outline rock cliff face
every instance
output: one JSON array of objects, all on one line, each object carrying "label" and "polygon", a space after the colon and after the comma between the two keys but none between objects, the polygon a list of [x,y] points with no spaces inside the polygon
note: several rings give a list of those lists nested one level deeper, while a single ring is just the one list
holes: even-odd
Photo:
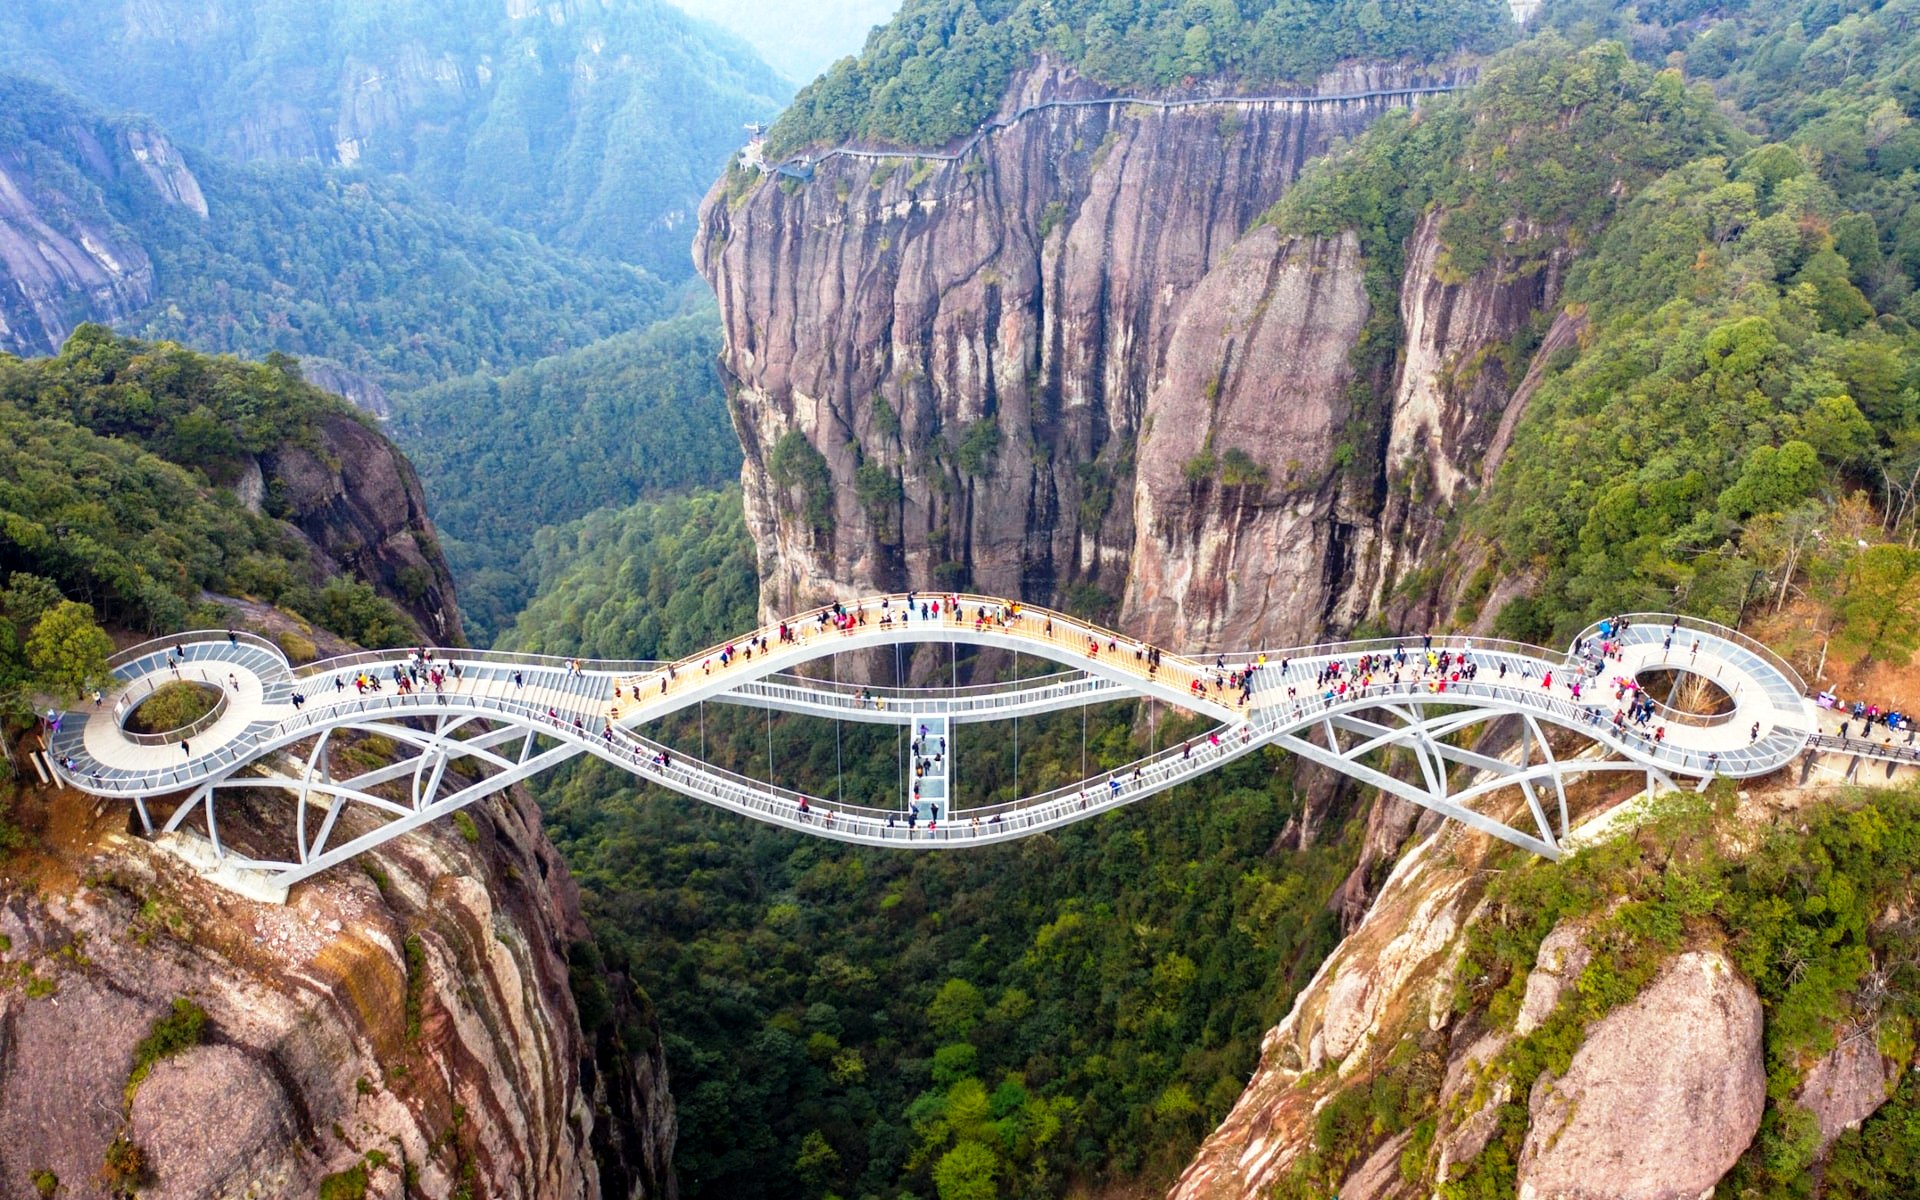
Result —
[{"label": "rock cliff face", "polygon": [[[1563,921],[1546,936],[1506,1018],[1457,1004],[1458,965],[1477,926],[1504,919],[1484,901],[1491,874],[1487,840],[1454,825],[1423,825],[1420,837],[1395,865],[1370,909],[1263,1042],[1261,1063],[1233,1111],[1203,1144],[1168,1200],[1239,1200],[1304,1193],[1287,1185],[1294,1170],[1325,1151],[1326,1110],[1339,1094],[1378,1105],[1393,1085],[1433,1096],[1420,1127],[1386,1138],[1346,1123],[1337,1150],[1357,1151],[1337,1178],[1341,1200],[1416,1200],[1458,1179],[1500,1140],[1515,1194],[1529,1200],[1688,1200],[1709,1194],[1754,1142],[1768,1101],[1764,1011],[1754,987],[1710,936],[1667,957],[1640,990],[1579,1031],[1560,1072],[1545,1068],[1520,1092],[1501,1055],[1544,1027],[1595,980],[1584,976],[1609,945],[1597,926],[1608,913]],[[1822,1149],[1885,1103],[1908,1060],[1886,1056],[1872,1029],[1835,1014],[1835,1047],[1806,1066],[1795,1099],[1812,1113]],[[1603,962],[1597,987],[1616,977]],[[1390,1088],[1368,1092],[1391,1075]]]},{"label": "rock cliff face", "polygon": [[[198,182],[170,141],[156,129],[136,123],[106,129],[71,121],[37,135],[0,143],[0,351],[23,355],[54,353],[76,325],[89,321],[113,324],[150,302],[154,282],[152,262],[137,240],[113,219],[101,190],[104,185],[150,190],[164,202],[207,216],[207,207]],[[49,157],[78,169],[50,169]]]},{"label": "rock cliff face", "polygon": [[389,440],[343,412],[322,421],[318,448],[287,446],[262,457],[260,465],[268,511],[287,520],[310,541],[318,566],[330,573],[346,572],[367,580],[402,606],[418,623],[424,635],[440,644],[456,644],[463,635],[450,571],[438,544],[420,483],[412,465]]},{"label": "rock cliff face", "polygon": [[[772,611],[875,588],[967,586],[1038,599],[1104,592],[1128,629],[1179,646],[1273,644],[1316,638],[1396,605],[1395,588],[1441,534],[1446,503],[1476,482],[1511,405],[1537,326],[1558,297],[1564,259],[1522,272],[1503,260],[1464,280],[1442,280],[1437,217],[1422,222],[1406,248],[1399,317],[1407,350],[1402,363],[1360,378],[1354,349],[1373,315],[1356,240],[1284,238],[1257,222],[1311,157],[1406,100],[1377,98],[1308,106],[1247,104],[1172,111],[1085,106],[1029,115],[960,164],[831,159],[806,183],[709,194],[694,255],[720,297],[750,525],[761,548],[762,603]],[[1044,64],[1015,81],[1003,112],[1043,99],[1100,94],[1068,71]],[[1429,79],[1382,66],[1320,80],[1323,95],[1390,89]]]},{"label": "rock cliff face", "polygon": [[[1284,246],[1268,232],[1236,245],[1310,158],[1406,99],[1373,98],[1306,105],[1232,104],[1167,111],[1111,106],[1048,109],[986,139],[973,157],[953,165],[832,159],[799,188],[763,183],[736,201],[718,186],[704,205],[695,256],[720,298],[737,423],[748,455],[743,478],[769,609],[870,588],[964,583],[1039,600],[1090,584],[1117,600],[1128,590],[1129,559],[1144,578],[1171,586],[1187,564],[1138,562],[1139,545],[1188,519],[1194,501],[1181,446],[1219,417],[1231,434],[1296,433],[1305,439],[1292,480],[1271,470],[1267,495],[1221,484],[1195,540],[1237,547],[1255,511],[1273,528],[1292,528],[1313,513],[1359,504],[1321,469],[1342,421],[1346,348],[1367,314],[1354,245]],[[1065,69],[1043,63],[1016,80],[1002,106],[1006,114],[1039,100],[1105,94]],[[1429,78],[1381,66],[1352,69],[1318,83],[1327,95],[1403,87]],[[1283,584],[1268,579],[1248,611],[1278,611]],[[829,483],[807,474],[797,437],[824,459]],[[1301,559],[1348,556],[1346,546],[1324,544]],[[808,499],[831,508],[830,521],[805,518]],[[1154,597],[1128,599],[1151,617]]]},{"label": "rock cliff face", "polygon": [[[125,808],[66,793],[20,806],[39,836],[0,873],[0,1197],[32,1197],[32,1173],[52,1171],[66,1195],[100,1194],[109,1146],[123,1136],[145,1157],[137,1189],[145,1197],[314,1195],[325,1176],[365,1169],[369,1196],[465,1194],[527,1197],[670,1196],[671,1117],[638,1122],[625,1113],[636,1089],[664,1107],[664,1068],[657,1048],[622,1063],[599,1060],[582,1036],[568,984],[567,947],[585,935],[571,882],[524,796],[474,807],[470,838],[448,823],[431,826],[297,889],[285,907],[256,904],[211,887],[159,847],[125,834]],[[132,1086],[136,1047],[182,998],[205,1011],[204,1029]],[[244,843],[265,836],[266,821],[235,818],[233,835]],[[619,1112],[626,1138],[609,1137]],[[605,1176],[592,1152],[607,1151]]]}]

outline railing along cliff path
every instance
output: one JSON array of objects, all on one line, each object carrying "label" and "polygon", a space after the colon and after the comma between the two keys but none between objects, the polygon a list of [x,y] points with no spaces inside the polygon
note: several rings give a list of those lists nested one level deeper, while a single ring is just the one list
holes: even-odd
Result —
[{"label": "railing along cliff path", "polygon": [[1200,97],[1171,100],[1136,96],[1122,96],[1073,99],[1050,99],[1023,106],[1007,116],[986,121],[952,150],[870,148],[845,144],[814,154],[802,153],[761,168],[766,173],[804,180],[810,179],[815,168],[836,158],[867,160],[908,159],[944,163],[958,162],[972,152],[986,137],[1011,128],[1032,115],[1058,109],[1105,107],[1141,107],[1163,112],[1202,107],[1287,106],[1306,108],[1378,100],[1409,99],[1455,91],[1469,85],[1459,82],[1336,93],[1304,93],[1271,95]]}]

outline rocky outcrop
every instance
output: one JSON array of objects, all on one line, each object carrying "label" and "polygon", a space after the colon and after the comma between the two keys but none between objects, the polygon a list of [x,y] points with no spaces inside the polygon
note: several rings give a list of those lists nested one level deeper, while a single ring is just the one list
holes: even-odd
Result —
[{"label": "rocky outcrop", "polygon": [[[1165,111],[1106,106],[1052,109],[1020,119],[959,164],[831,159],[802,187],[764,183],[735,199],[720,184],[703,204],[695,258],[720,298],[749,522],[760,548],[764,606],[785,611],[827,595],[956,583],[1044,600],[1086,585],[1127,601],[1158,638],[1190,632],[1160,598],[1210,566],[1241,574],[1189,599],[1207,636],[1261,637],[1321,618],[1361,539],[1339,532],[1340,521],[1360,519],[1371,502],[1326,468],[1340,441],[1347,353],[1367,312],[1355,243],[1285,244],[1268,230],[1241,239],[1310,158],[1406,99],[1374,98],[1315,104],[1230,104]],[[1069,70],[1043,62],[1014,81],[1003,114],[1040,99],[1104,94]],[[1409,69],[1356,67],[1319,81],[1320,92],[1346,94],[1425,81]],[[1219,461],[1230,448],[1260,455],[1241,472],[1187,470],[1210,440]],[[1340,518],[1269,567],[1255,560],[1332,512]],[[797,469],[817,453],[826,475]],[[1175,536],[1178,549],[1142,555]]]},{"label": "rocky outcrop", "polygon": [[1882,1054],[1871,1029],[1853,1032],[1808,1069],[1794,1099],[1813,1114],[1818,1124],[1821,1153],[1846,1130],[1856,1127],[1885,1103],[1896,1085],[1903,1064]]},{"label": "rocky outcrop", "polygon": [[1540,1077],[1529,1100],[1530,1123],[1519,1163],[1520,1200],[1688,1200],[1709,1192],[1745,1151],[1759,1126],[1766,1102],[1762,1006],[1753,988],[1718,951],[1681,953],[1635,1000],[1602,1018],[1588,1033],[1563,1078]]},{"label": "rocky outcrop", "polygon": [[391,401],[381,384],[362,373],[324,359],[304,358],[300,361],[300,373],[306,381],[347,400],[357,408],[382,421],[388,420],[392,413]]},{"label": "rocky outcrop", "polygon": [[330,573],[344,572],[369,580],[404,608],[428,638],[442,644],[458,644],[463,635],[450,570],[439,547],[418,477],[410,462],[384,436],[344,411],[320,419],[318,446],[288,445],[261,457],[270,514],[284,518],[310,541],[318,567]]},{"label": "rocky outcrop", "polygon": [[[23,355],[55,352],[74,328],[87,320],[108,323],[122,320],[150,302],[154,286],[153,264],[137,239],[118,222],[109,206],[108,191],[129,188],[152,191],[163,204],[180,206],[204,218],[208,211],[198,181],[170,141],[156,129],[140,123],[111,124],[54,112],[34,104],[20,109],[22,124],[0,144],[0,351]],[[11,95],[11,85],[0,79],[0,101]]]},{"label": "rocky outcrop", "polygon": [[[1457,1004],[1458,967],[1472,929],[1493,917],[1484,903],[1487,839],[1444,825],[1426,834],[1396,862],[1366,917],[1329,958],[1262,1045],[1261,1064],[1241,1098],[1169,1193],[1171,1200],[1244,1200],[1267,1195],[1301,1166],[1323,1171],[1329,1151],[1347,1165],[1336,1174],[1342,1197],[1426,1196],[1473,1168],[1494,1139],[1503,1139],[1507,1178],[1524,1198],[1693,1197],[1708,1193],[1753,1141],[1766,1100],[1761,1004],[1752,986],[1717,949],[1677,953],[1634,998],[1588,1026],[1563,1075],[1513,1080],[1504,1052],[1542,1027],[1572,997],[1594,956],[1595,916],[1561,923],[1544,938],[1510,1017],[1502,1021]],[[1319,1114],[1336,1093],[1372,1087],[1409,1053],[1428,1064],[1418,1085],[1403,1073],[1392,1086],[1431,1089],[1422,1149],[1410,1150],[1406,1131],[1356,1145],[1318,1146]],[[1801,1095],[1826,1128],[1861,1118],[1886,1096],[1887,1076],[1869,1043],[1864,1062],[1837,1058],[1810,1073]]]},{"label": "rocky outcrop", "polygon": [[1478,909],[1483,882],[1478,870],[1487,843],[1448,825],[1435,831],[1397,862],[1366,918],[1325,961],[1283,1020],[1263,1038],[1260,1065],[1232,1111],[1202,1145],[1169,1194],[1171,1200],[1218,1200],[1266,1195],[1312,1148],[1317,1108],[1346,1079],[1364,1068],[1367,1047],[1409,1033],[1446,1028],[1451,1014],[1451,975],[1461,933]]},{"label": "rocky outcrop", "polygon": [[[599,1196],[610,1182],[619,1195],[670,1196],[671,1119],[628,1123],[626,1141],[606,1140],[602,1129],[627,1097],[607,1094],[606,1078],[652,1090],[656,1107],[667,1104],[658,1046],[624,1064],[599,1060],[582,1036],[569,987],[568,948],[585,934],[571,883],[523,795],[470,808],[471,835],[439,822],[296,888],[285,907],[252,903],[209,885],[153,843],[124,834],[124,809],[65,793],[43,814],[38,848],[6,863],[0,891],[0,1197],[32,1197],[31,1173],[53,1171],[66,1194],[94,1194],[110,1143],[125,1136],[145,1157],[141,1196],[314,1195],[327,1175],[365,1169],[369,1195]],[[135,1049],[180,999],[205,1011],[205,1025],[133,1087]],[[222,819],[222,834],[253,850],[272,842],[274,801]],[[592,1149],[612,1150],[604,1174]]]}]

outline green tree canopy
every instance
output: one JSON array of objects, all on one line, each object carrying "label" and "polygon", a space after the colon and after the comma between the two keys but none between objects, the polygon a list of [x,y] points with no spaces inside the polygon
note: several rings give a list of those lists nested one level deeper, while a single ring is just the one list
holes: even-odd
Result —
[{"label": "green tree canopy", "polygon": [[1836,634],[1837,643],[1862,651],[1867,657],[1903,661],[1920,647],[1920,552],[1899,545],[1881,544],[1864,549],[1854,556],[1847,570],[1839,610],[1842,623]]},{"label": "green tree canopy", "polygon": [[39,617],[26,644],[26,655],[34,684],[64,704],[75,701],[96,687],[104,687],[110,680],[106,659],[114,651],[111,639],[95,620],[91,605],[65,599]]}]

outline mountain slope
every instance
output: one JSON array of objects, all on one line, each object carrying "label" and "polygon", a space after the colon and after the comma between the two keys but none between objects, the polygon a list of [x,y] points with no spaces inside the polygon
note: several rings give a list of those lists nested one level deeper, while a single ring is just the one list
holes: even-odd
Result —
[{"label": "mountain slope", "polygon": [[429,199],[404,183],[304,164],[233,165],[178,149],[164,131],[142,118],[111,118],[44,84],[0,75],[0,286],[0,348],[19,353],[50,353],[80,319],[110,321],[136,332],[186,341],[205,349],[261,354],[274,350],[329,359],[387,386],[408,387],[480,369],[504,369],[647,321],[665,300],[662,284],[639,269],[555,250]]},{"label": "mountain slope", "polygon": [[713,360],[720,340],[712,307],[702,303],[697,310],[496,376],[467,376],[398,398],[392,430],[408,447],[432,494],[450,558],[462,580],[463,607],[480,642],[492,642],[533,594],[539,577],[534,561],[537,535],[607,506],[690,488],[716,486],[737,477],[740,459]]},{"label": "mountain slope", "polygon": [[562,246],[640,264],[669,277],[685,276],[693,211],[706,183],[740,142],[742,122],[769,119],[789,95],[788,86],[739,42],[657,0],[411,0],[393,5],[358,1],[120,0],[77,8],[60,0],[20,0],[0,10],[0,66],[64,84],[105,108],[151,114],[185,143],[237,160],[302,160],[404,174],[428,195]]},{"label": "mountain slope", "polygon": [[65,594],[84,597],[104,622],[151,634],[221,623],[203,591],[280,605],[363,645],[393,645],[416,640],[458,641],[462,634],[450,577],[410,463],[344,402],[302,382],[290,359],[255,365],[122,338],[91,324],[80,328],[56,357],[22,361],[0,354],[0,578],[15,571],[49,579]]}]

